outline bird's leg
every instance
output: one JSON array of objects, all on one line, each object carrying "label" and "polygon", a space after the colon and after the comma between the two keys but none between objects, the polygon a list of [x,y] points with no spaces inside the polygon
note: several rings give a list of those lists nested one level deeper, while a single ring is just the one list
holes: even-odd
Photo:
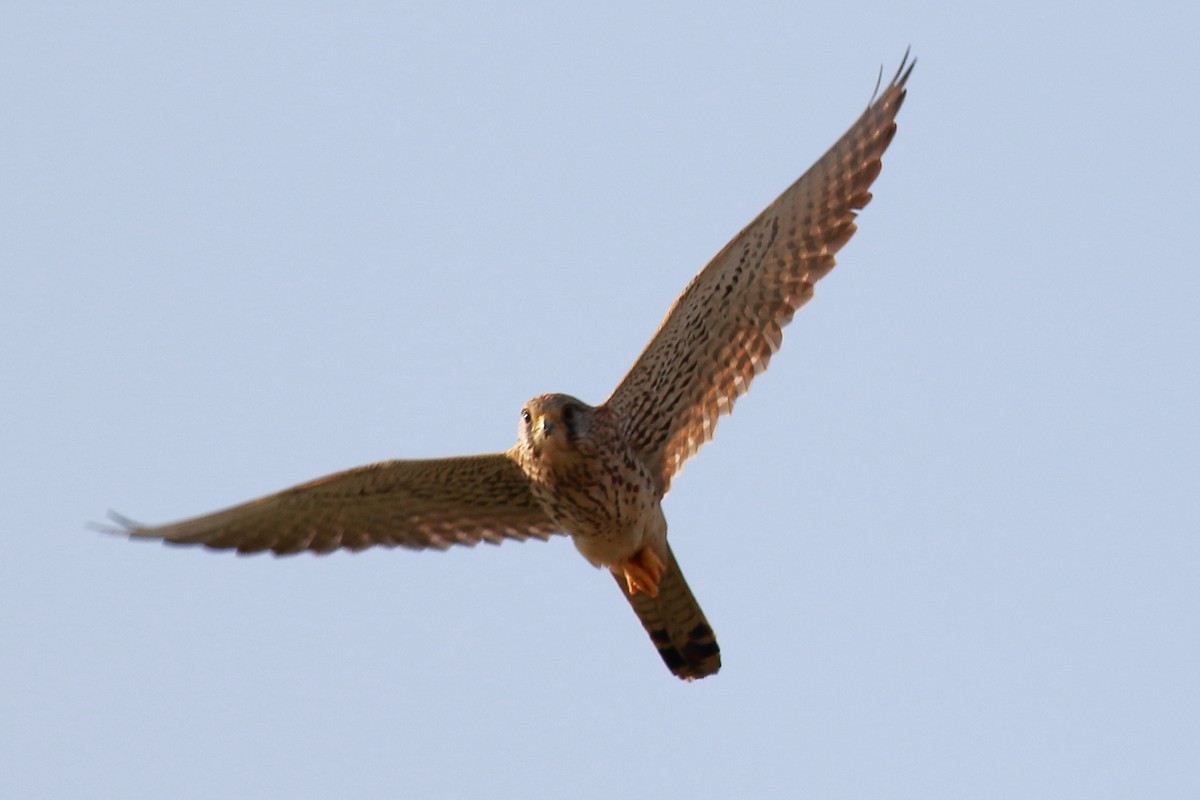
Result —
[{"label": "bird's leg", "polygon": [[621,560],[616,566],[624,575],[630,596],[634,595],[639,590],[651,597],[656,597],[658,593],[658,583],[666,568],[666,564],[650,545],[645,545],[628,558]]}]

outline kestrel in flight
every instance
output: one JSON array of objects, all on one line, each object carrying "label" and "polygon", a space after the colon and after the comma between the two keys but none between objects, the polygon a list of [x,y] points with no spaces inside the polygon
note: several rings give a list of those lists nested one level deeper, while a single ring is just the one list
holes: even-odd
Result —
[{"label": "kestrel in flight", "polygon": [[881,157],[892,139],[912,65],[906,56],[895,76],[837,143],[712,259],[671,307],[655,336],[607,401],[596,407],[564,394],[537,395],[520,410],[517,444],[505,453],[443,459],[387,461],[338,473],[215,513],[163,526],[142,526],[113,513],[120,534],[245,553],[358,550],[374,546],[438,549],[567,534],[589,563],[610,570],[672,674],[689,681],[716,673],[721,665],[719,645],[670,548],[661,503],[681,465],[712,437],[719,417],[729,411],[782,343],[782,328],[812,295],[814,284],[835,266],[834,256],[856,231],[855,214],[871,200],[870,186],[881,170]]}]

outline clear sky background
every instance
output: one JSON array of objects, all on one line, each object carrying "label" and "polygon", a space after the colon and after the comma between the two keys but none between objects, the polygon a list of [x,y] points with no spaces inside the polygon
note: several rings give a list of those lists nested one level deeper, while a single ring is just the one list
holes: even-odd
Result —
[{"label": "clear sky background", "polygon": [[[0,796],[13,798],[450,797],[1194,798],[1200,795],[1200,358],[1196,14],[1179,5],[796,3],[697,5],[522,3],[14,3],[0,10],[0,450],[4,552],[0,565]],[[848,128],[910,44],[919,60],[891,149],[857,235],[787,332],[783,350],[666,498],[673,545],[723,647],[724,671],[691,686],[671,678],[610,578],[590,568],[566,540],[447,552],[248,558],[127,541],[84,529],[111,508],[152,524],[196,515],[362,462],[503,450],[513,443],[522,402],[547,390],[603,401],[695,271]]]}]

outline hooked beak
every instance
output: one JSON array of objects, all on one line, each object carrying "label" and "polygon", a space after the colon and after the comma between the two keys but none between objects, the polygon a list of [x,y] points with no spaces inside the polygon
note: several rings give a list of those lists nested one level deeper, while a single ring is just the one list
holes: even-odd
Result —
[{"label": "hooked beak", "polygon": [[563,434],[559,432],[559,427],[557,422],[551,419],[549,415],[542,415],[535,420],[534,429],[535,440],[543,447],[553,451],[559,451],[567,448],[567,442]]}]

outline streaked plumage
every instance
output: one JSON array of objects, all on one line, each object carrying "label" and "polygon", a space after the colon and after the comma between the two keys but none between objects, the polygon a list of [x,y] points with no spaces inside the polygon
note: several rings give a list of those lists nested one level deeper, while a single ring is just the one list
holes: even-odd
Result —
[{"label": "streaked plumage", "polygon": [[660,503],[684,462],[712,437],[719,416],[729,411],[782,343],[782,328],[812,295],[814,284],[834,267],[834,256],[854,233],[856,212],[871,199],[869,187],[881,169],[881,156],[890,143],[912,65],[905,58],[894,78],[845,135],[823,157],[716,255],[674,303],[653,339],[608,400],[595,408],[566,395],[536,396],[522,411],[517,444],[507,453],[420,461],[390,461],[339,473],[210,515],[150,528],[113,515],[122,534],[249,553],[269,550],[277,554],[400,546],[418,549],[568,534],[591,564],[610,568],[671,672],[690,681],[717,672],[721,662],[717,642],[667,543],[667,527]]}]

